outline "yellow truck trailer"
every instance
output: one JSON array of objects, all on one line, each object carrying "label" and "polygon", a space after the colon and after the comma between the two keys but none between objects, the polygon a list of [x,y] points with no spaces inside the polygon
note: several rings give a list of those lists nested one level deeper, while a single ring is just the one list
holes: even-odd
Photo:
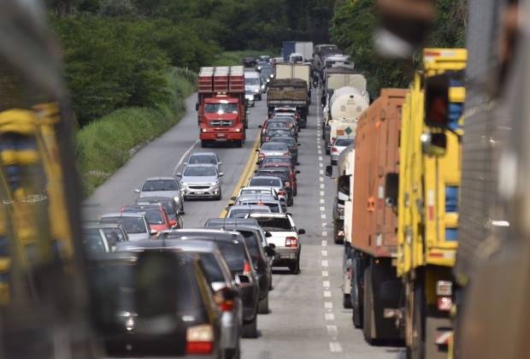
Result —
[{"label": "yellow truck trailer", "polygon": [[[463,78],[467,55],[465,49],[424,49],[424,68],[422,72],[417,72],[402,110],[402,125],[400,141],[400,158],[398,204],[398,253],[396,263],[397,274],[402,280],[404,291],[402,309],[399,315],[401,325],[405,330],[408,358],[423,359],[446,358],[449,340],[452,334],[450,316],[453,300],[453,280],[452,273],[458,241],[458,203],[461,173],[461,118],[465,94]],[[452,118],[452,126],[449,130],[437,125],[437,120]]]}]

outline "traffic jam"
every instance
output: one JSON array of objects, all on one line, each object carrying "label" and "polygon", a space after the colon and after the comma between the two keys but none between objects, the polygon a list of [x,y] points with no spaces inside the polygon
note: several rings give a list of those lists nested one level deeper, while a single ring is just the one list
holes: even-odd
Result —
[{"label": "traffic jam", "polygon": [[[202,68],[198,78],[198,101],[196,105],[201,149],[191,152],[183,163],[183,168],[173,176],[158,176],[154,174],[135,190],[137,197],[134,203],[122,205],[115,213],[103,213],[97,221],[84,223],[84,247],[90,255],[89,271],[97,309],[96,323],[104,341],[107,354],[113,356],[189,356],[205,358],[239,358],[241,354],[241,338],[259,338],[259,317],[270,313],[269,292],[274,290],[273,269],[282,268],[292,275],[299,275],[304,229],[298,228],[289,208],[295,205],[295,199],[299,194],[297,182],[299,155],[298,134],[306,127],[312,82],[310,65],[300,63],[277,63],[274,74],[261,70],[272,66],[270,57],[264,56],[251,68],[240,66]],[[247,139],[248,109],[267,94],[267,118],[258,125],[260,133],[250,157],[252,172],[230,198],[223,196],[223,162],[215,148],[219,145],[241,147]],[[220,218],[208,218],[201,227],[191,228],[186,225],[186,202],[207,202],[229,200]],[[163,284],[163,291],[154,289],[156,270],[171,268],[171,279]],[[306,80],[297,79],[298,73],[283,79],[280,67],[291,72],[301,66]],[[252,92],[252,102],[247,97],[257,75],[259,79],[258,90]]]}]

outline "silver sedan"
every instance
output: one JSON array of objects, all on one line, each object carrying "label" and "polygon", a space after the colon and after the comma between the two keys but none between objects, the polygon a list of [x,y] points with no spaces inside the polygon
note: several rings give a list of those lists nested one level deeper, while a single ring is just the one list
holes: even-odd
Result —
[{"label": "silver sedan", "polygon": [[177,177],[181,178],[181,182],[180,182],[183,192],[184,199],[193,198],[213,198],[217,200],[222,200],[222,194],[221,177],[225,174],[217,171],[217,167],[215,165],[201,164],[188,164],[182,173],[177,173]]}]

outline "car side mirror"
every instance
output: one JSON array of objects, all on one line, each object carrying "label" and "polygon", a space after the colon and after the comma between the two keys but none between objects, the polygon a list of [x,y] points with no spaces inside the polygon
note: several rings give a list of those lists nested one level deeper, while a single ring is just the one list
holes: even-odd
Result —
[{"label": "car side mirror", "polygon": [[140,189],[134,189],[135,194],[136,193],[140,193],[141,192]]},{"label": "car side mirror", "polygon": [[182,177],[182,173],[176,173],[176,175],[174,176],[178,177]]},{"label": "car side mirror", "polygon": [[156,230],[150,230],[150,232],[149,233],[154,236],[158,234],[158,231]]},{"label": "car side mirror", "polygon": [[250,283],[250,277],[246,275],[241,274],[237,274],[235,277],[235,280],[236,284],[240,285],[241,284],[246,284]]},{"label": "car side mirror", "polygon": [[295,174],[300,174],[300,172],[301,171],[297,170],[296,169]]},{"label": "car side mirror", "polygon": [[255,148],[255,152],[259,152],[261,150],[257,148],[256,150]]},{"label": "car side mirror", "polygon": [[273,243],[269,243],[268,246],[273,249],[276,249],[276,245]]},{"label": "car side mirror", "polygon": [[276,251],[269,245],[270,246],[265,247],[265,249],[267,256],[272,257],[276,255]]},{"label": "car side mirror", "polygon": [[272,234],[268,231],[265,232],[265,237],[268,238],[272,237]]},{"label": "car side mirror", "polygon": [[218,165],[222,165],[224,163],[222,162],[218,162]]},{"label": "car side mirror", "polygon": [[263,126],[261,125],[259,125],[258,128],[263,128]]},{"label": "car side mirror", "polygon": [[333,172],[333,168],[332,165],[327,165],[325,169],[325,173],[327,177],[331,177]]},{"label": "car side mirror", "polygon": [[222,173],[221,171],[218,175],[219,177],[223,177],[224,175],[223,171]]},{"label": "car side mirror", "polygon": [[301,143],[297,143],[297,146],[301,146]]},{"label": "car side mirror", "polygon": [[299,229],[298,232],[299,235],[303,235],[307,233],[306,232],[305,229]]},{"label": "car side mirror", "polygon": [[169,224],[173,227],[175,227],[177,225],[177,221],[173,219],[169,221]]}]

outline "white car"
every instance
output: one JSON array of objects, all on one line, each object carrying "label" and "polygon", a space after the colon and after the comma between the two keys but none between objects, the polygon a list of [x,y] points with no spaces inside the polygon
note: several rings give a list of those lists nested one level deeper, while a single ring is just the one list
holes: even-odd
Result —
[{"label": "white car", "polygon": [[330,150],[330,157],[331,165],[336,165],[339,157],[342,152],[349,146],[353,144],[354,144],[354,138],[346,136],[338,136],[333,142],[331,145]]},{"label": "white car", "polygon": [[273,262],[273,266],[280,267],[287,266],[292,274],[300,274],[300,265],[301,245],[299,236],[306,233],[304,229],[297,229],[290,214],[284,213],[252,213],[248,217],[256,219],[264,231],[268,232],[272,235],[266,239],[270,243],[275,245],[276,256]]}]

